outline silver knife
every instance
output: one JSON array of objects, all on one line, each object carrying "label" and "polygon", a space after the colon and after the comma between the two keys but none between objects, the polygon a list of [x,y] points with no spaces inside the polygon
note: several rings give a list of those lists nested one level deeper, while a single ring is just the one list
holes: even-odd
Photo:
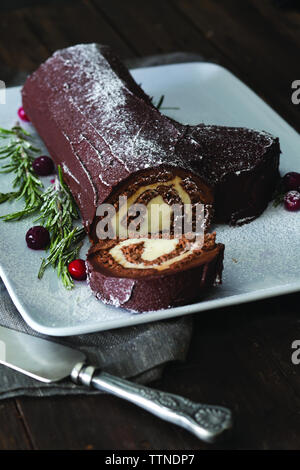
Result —
[{"label": "silver knife", "polygon": [[224,407],[201,404],[196,403],[180,396],[160,391],[113,376],[86,362],[86,356],[81,352],[54,342],[32,336],[0,326],[0,363],[42,382],[47,383],[57,382],[69,376],[74,383],[104,391],[125,399],[146,410],[162,419],[178,425],[188,430],[202,440],[211,443],[229,431],[232,426],[232,414],[230,410]]}]

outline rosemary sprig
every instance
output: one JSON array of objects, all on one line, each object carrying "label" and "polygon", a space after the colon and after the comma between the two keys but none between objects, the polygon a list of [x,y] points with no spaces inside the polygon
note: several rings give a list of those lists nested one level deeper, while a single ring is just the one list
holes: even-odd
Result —
[{"label": "rosemary sprig", "polygon": [[[161,95],[161,96],[158,102],[155,106],[158,110],[178,110],[181,108],[177,107],[163,107],[162,105],[164,101],[165,97],[165,95]],[[150,100],[153,102],[154,97],[150,97]]]},{"label": "rosemary sprig", "polygon": [[51,264],[57,271],[58,277],[61,277],[63,284],[67,289],[71,289],[74,287],[74,283],[68,271],[68,264],[73,260],[77,258],[79,254],[85,234],[84,228],[75,227],[69,232],[63,229],[63,236],[60,240],[58,238],[52,241],[48,257],[43,259],[38,275],[39,280],[43,277],[46,268]]},{"label": "rosemary sprig", "polygon": [[275,190],[272,197],[273,202],[273,206],[276,207],[282,203],[283,203],[286,192],[285,188],[284,187],[283,180],[282,177],[279,181]]},{"label": "rosemary sprig", "polygon": [[49,230],[51,239],[48,256],[43,259],[38,275],[41,280],[47,266],[51,265],[57,270],[58,278],[60,276],[64,285],[68,290],[74,286],[73,281],[68,271],[68,263],[77,258],[82,245],[82,241],[85,236],[84,228],[74,227],[74,221],[78,219],[79,215],[77,207],[69,190],[63,180],[62,171],[60,166],[58,166],[58,174],[53,185],[49,186],[47,190],[41,195],[42,203],[40,210],[40,216],[36,221],[41,221],[45,228]]},{"label": "rosemary sprig", "polygon": [[158,110],[160,109],[164,100],[165,96],[166,95],[161,95],[160,99],[159,100],[157,105],[156,106]]},{"label": "rosemary sprig", "polygon": [[279,192],[274,195],[273,204],[273,206],[276,207],[283,203],[284,199],[284,197],[285,193],[279,193]]},{"label": "rosemary sprig", "polygon": [[40,208],[40,215],[35,221],[42,221],[44,227],[48,229],[51,234],[52,239],[63,238],[64,234],[64,230],[70,231],[73,226],[73,221],[78,219],[79,215],[77,207],[71,194],[64,182],[61,167],[58,165],[58,173],[53,184],[51,184],[41,196],[42,204]]},{"label": "rosemary sprig", "polygon": [[55,268],[65,287],[69,290],[75,285],[68,271],[68,264],[78,257],[85,235],[84,229],[73,225],[74,221],[79,219],[79,212],[71,194],[63,180],[62,171],[60,165],[54,184],[49,186],[43,193],[43,184],[35,175],[32,166],[36,153],[41,152],[33,146],[31,135],[18,125],[9,130],[0,128],[0,139],[7,139],[8,143],[0,147],[0,160],[9,159],[8,163],[2,166],[0,173],[15,173],[15,178],[12,185],[15,190],[7,193],[0,193],[0,203],[24,198],[25,204],[23,209],[17,212],[5,215],[1,217],[4,221],[18,220],[39,210],[40,216],[34,221],[40,221],[50,232],[50,243],[48,256],[43,259],[38,275],[41,280],[47,267],[51,265]]},{"label": "rosemary sprig", "polygon": [[0,193],[0,203],[15,200],[24,199],[25,203],[24,208],[18,212],[7,214],[1,217],[5,221],[9,221],[18,220],[36,211],[41,206],[41,197],[43,184],[35,174],[32,165],[35,155],[40,150],[33,146],[32,142],[31,135],[18,125],[9,130],[0,128],[0,139],[9,139],[9,143],[0,147],[0,160],[9,159],[9,162],[2,166],[0,173],[13,173],[16,175],[12,185],[17,190],[6,193]]}]

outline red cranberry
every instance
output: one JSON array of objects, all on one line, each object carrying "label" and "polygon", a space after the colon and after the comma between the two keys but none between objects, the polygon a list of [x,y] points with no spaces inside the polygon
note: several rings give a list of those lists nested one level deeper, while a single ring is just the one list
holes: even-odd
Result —
[{"label": "red cranberry", "polygon": [[87,276],[86,273],[86,268],[84,260],[80,259],[76,259],[69,263],[68,268],[68,270],[72,278],[79,281],[84,280],[85,280]]},{"label": "red cranberry", "polygon": [[54,164],[51,158],[47,156],[41,156],[36,158],[33,162],[32,166],[36,174],[42,176],[46,176],[52,174],[54,171]]},{"label": "red cranberry", "polygon": [[284,202],[285,208],[289,211],[298,211],[300,208],[300,192],[296,191],[288,191],[284,197]]},{"label": "red cranberry", "polygon": [[25,112],[23,107],[20,107],[18,110],[18,115],[21,120],[28,122],[30,122],[30,120],[26,113]]},{"label": "red cranberry", "polygon": [[50,242],[50,236],[48,230],[42,226],[34,226],[27,231],[26,236],[26,242],[28,247],[35,250],[45,249],[49,244]]},{"label": "red cranberry", "polygon": [[291,191],[296,190],[294,191],[300,190],[300,173],[294,172],[290,172],[286,174],[285,174],[282,181],[283,181],[284,189],[287,191]]}]

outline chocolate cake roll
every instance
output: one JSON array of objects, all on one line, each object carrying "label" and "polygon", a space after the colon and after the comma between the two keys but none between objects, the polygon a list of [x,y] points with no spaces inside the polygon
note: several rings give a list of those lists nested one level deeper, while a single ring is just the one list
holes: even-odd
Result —
[{"label": "chocolate cake roll", "polygon": [[[211,215],[213,200],[213,188],[194,171],[194,164],[188,155],[201,149],[192,138],[186,136],[186,127],[173,122],[158,111],[140,88],[135,83],[127,71],[111,52],[109,48],[92,44],[75,46],[57,52],[28,78],[23,89],[23,106],[46,145],[56,164],[61,165],[65,179],[80,209],[84,225],[93,243],[88,255],[88,281],[95,295],[105,302],[137,311],[165,308],[199,299],[221,277],[224,246],[216,243],[214,235],[206,234],[200,244],[198,236],[189,237],[185,234],[177,236],[174,226],[178,218],[173,209],[174,205],[189,207],[193,224],[197,224],[196,208],[201,204],[204,208],[202,226],[206,231]],[[139,224],[143,236],[133,238],[127,230],[131,222],[129,213],[132,206],[141,203],[146,209],[146,215]],[[115,230],[112,237],[99,236],[98,229],[105,215],[97,212],[102,203],[114,209],[113,225]],[[149,234],[149,220],[155,231]],[[126,200],[124,213],[120,201]],[[160,210],[152,212],[154,205]],[[169,238],[164,237],[169,231]]]},{"label": "chocolate cake roll", "polygon": [[137,178],[133,174],[138,175],[141,186],[145,186],[178,176],[179,180],[185,179],[185,188],[189,184],[198,190],[198,200],[211,204],[213,200],[213,190],[202,178],[196,175],[187,154],[191,152],[191,140],[185,138],[185,127],[171,121],[160,113],[137,86],[128,73],[112,54],[108,47],[93,44],[75,46],[57,52],[44,63],[27,79],[22,92],[24,108],[49,150],[55,162],[61,165],[65,179],[75,197],[82,214],[84,226],[89,230],[95,216],[96,208],[121,186],[130,186]]}]

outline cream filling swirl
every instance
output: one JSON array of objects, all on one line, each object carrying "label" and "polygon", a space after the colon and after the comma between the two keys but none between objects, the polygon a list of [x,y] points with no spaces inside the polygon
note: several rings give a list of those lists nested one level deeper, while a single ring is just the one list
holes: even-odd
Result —
[{"label": "cream filling swirl", "polygon": [[[175,250],[180,240],[175,238],[169,239],[134,238],[121,241],[116,245],[110,249],[109,253],[118,264],[125,268],[132,269],[150,269],[154,268],[157,270],[162,270],[166,269],[175,263],[182,260],[192,254],[195,249],[200,247],[196,243],[192,243],[181,253],[174,257],[160,263],[155,263],[155,260],[164,255],[168,255]],[[132,245],[140,244],[143,243],[143,251],[141,257],[141,261],[136,263],[128,260],[122,250],[122,248]],[[154,261],[150,264],[143,263],[143,261]]]}]

